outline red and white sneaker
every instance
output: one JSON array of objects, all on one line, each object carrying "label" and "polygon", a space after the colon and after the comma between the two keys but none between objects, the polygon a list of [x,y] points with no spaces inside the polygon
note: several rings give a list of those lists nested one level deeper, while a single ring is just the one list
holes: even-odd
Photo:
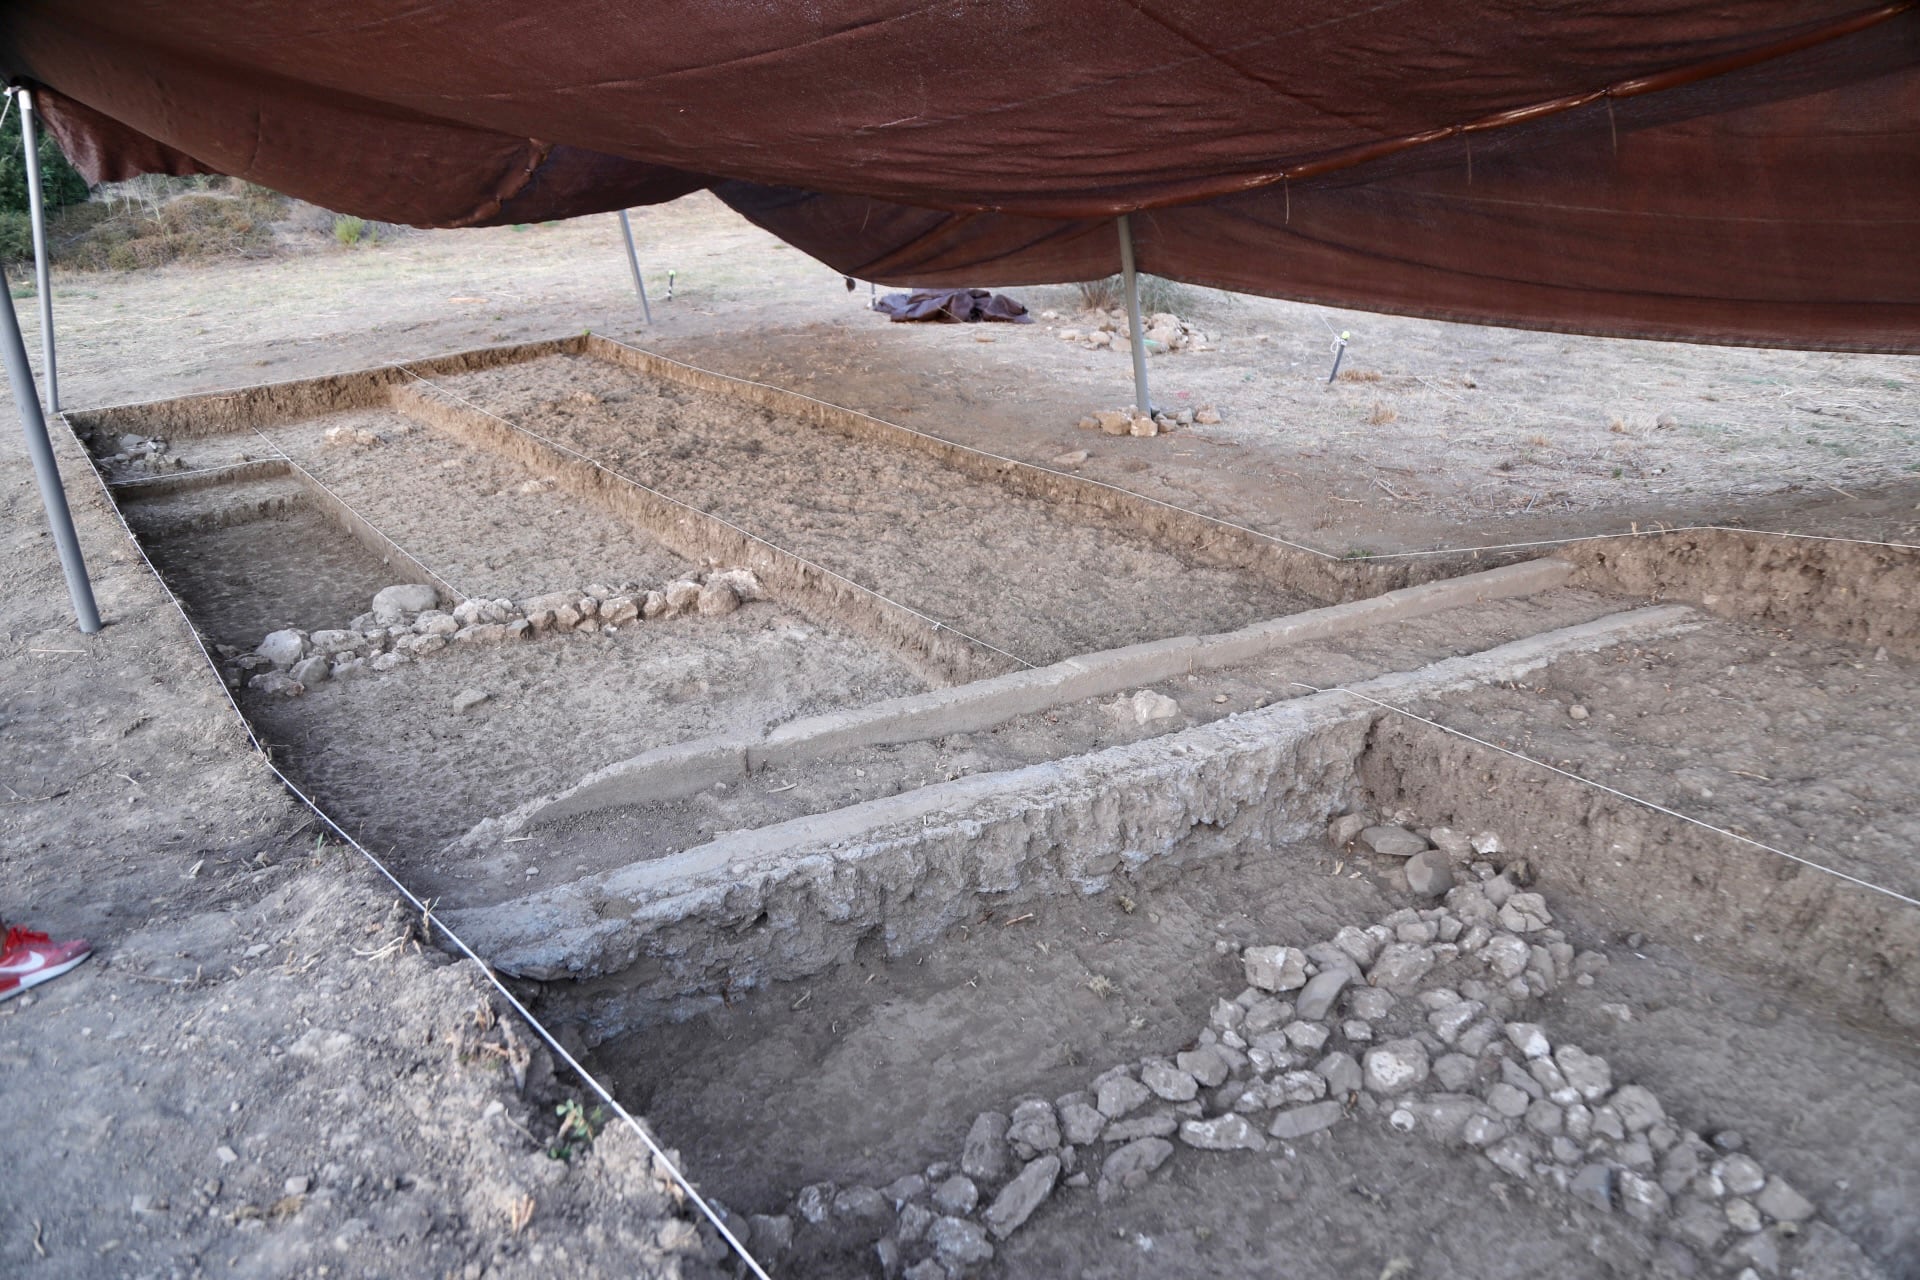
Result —
[{"label": "red and white sneaker", "polygon": [[32,987],[62,975],[80,964],[91,952],[90,944],[82,940],[55,942],[46,934],[27,930],[16,926],[7,930],[3,947],[0,951],[0,1002],[4,1002]]}]

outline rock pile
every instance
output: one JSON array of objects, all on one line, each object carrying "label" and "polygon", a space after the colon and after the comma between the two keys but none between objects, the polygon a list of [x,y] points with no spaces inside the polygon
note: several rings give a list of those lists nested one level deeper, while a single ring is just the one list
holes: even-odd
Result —
[{"label": "rock pile", "polygon": [[376,446],[386,443],[379,434],[367,429],[346,425],[335,425],[325,429],[322,436],[323,446],[330,448],[360,448]]},{"label": "rock pile", "polygon": [[[1396,910],[1373,925],[1346,927],[1312,947],[1250,946],[1239,953],[1247,986],[1214,1002],[1207,1024],[1180,1053],[1112,1067],[1057,1099],[1028,1098],[974,1120],[958,1155],[879,1188],[817,1184],[803,1189],[786,1215],[756,1215],[743,1224],[764,1261],[794,1249],[871,1250],[877,1274],[909,1280],[950,1280],[980,1267],[1053,1196],[1081,1192],[1103,1205],[1144,1185],[1180,1151],[1285,1152],[1342,1123],[1381,1124],[1384,1132],[1467,1150],[1508,1178],[1606,1215],[1620,1215],[1658,1237],[1654,1250],[1680,1274],[1710,1270],[1747,1280],[1792,1273],[1793,1253],[1859,1258],[1851,1242],[1815,1220],[1816,1206],[1748,1153],[1739,1134],[1702,1135],[1674,1119],[1650,1089],[1618,1078],[1606,1058],[1551,1035],[1527,1016],[1528,1002],[1561,986],[1589,986],[1608,963],[1600,952],[1579,952],[1555,926],[1547,902],[1473,854],[1474,845],[1498,846],[1490,832],[1466,841],[1443,829],[1435,834],[1463,850],[1462,882],[1445,890],[1442,905]],[[1430,844],[1404,828],[1359,819],[1335,824],[1337,843],[1363,840],[1390,856],[1415,857]]]},{"label": "rock pile", "polygon": [[168,443],[164,438],[143,436],[135,434],[123,434],[104,442],[97,437],[93,441],[94,451],[99,454],[103,448],[112,448],[114,452],[103,454],[104,461],[130,471],[162,474],[181,470],[184,466],[182,459],[170,452]]},{"label": "rock pile", "polygon": [[[1148,315],[1143,336],[1145,350],[1150,355],[1161,355],[1182,350],[1212,350],[1206,334],[1173,313],[1159,312]],[[1124,308],[1110,312],[1091,312],[1084,327],[1066,328],[1057,331],[1058,339],[1093,349],[1126,349],[1132,337]]]},{"label": "rock pile", "polygon": [[1194,425],[1212,425],[1222,421],[1218,411],[1210,405],[1170,412],[1162,410],[1149,415],[1130,405],[1120,409],[1102,411],[1081,417],[1077,425],[1084,430],[1098,430],[1110,435],[1123,436],[1149,437]]},{"label": "rock pile", "polygon": [[273,631],[250,653],[223,644],[216,649],[227,662],[224,675],[231,687],[246,686],[268,696],[297,696],[319,684],[368,672],[386,672],[439,653],[488,647],[552,633],[595,632],[610,634],[629,624],[692,615],[721,617],[766,596],[759,579],[747,568],[706,570],[647,591],[630,582],[616,588],[596,583],[576,592],[555,592],[521,601],[468,599],[448,610],[440,610],[437,590],[426,584],[401,584],[385,588],[373,597],[370,610],[339,629]]}]

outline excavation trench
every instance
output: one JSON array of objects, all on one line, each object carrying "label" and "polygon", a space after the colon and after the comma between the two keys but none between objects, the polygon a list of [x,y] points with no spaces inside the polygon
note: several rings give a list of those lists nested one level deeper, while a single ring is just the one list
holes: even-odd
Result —
[{"label": "excavation trench", "polygon": [[[1545,894],[1570,942],[1610,960],[1593,988],[1562,987],[1524,1014],[1658,1089],[1674,1116],[1704,1133],[1735,1128],[1822,1205],[1828,1220],[1895,1274],[1919,1241],[1899,1205],[1920,1192],[1904,1120],[1920,1097],[1914,997],[1920,992],[1920,912],[1811,870],[1787,875],[1721,835],[1553,776],[1346,694],[1326,692],[1080,758],[949,783],[836,813],[834,825],[777,824],[572,887],[449,918],[508,970],[573,980],[541,987],[543,1011],[568,1027],[668,1139],[698,1153],[704,1184],[741,1212],[786,1213],[803,1186],[877,1186],[955,1158],[975,1115],[1082,1089],[1105,1068],[1189,1049],[1214,1000],[1241,987],[1240,947],[1308,944],[1422,901],[1409,895],[1399,862],[1331,847],[1325,824],[1340,812],[1407,813],[1412,824],[1500,832],[1508,847],[1485,858]],[[1165,1188],[1117,1206],[1065,1190],[1005,1254],[1006,1274],[1033,1274],[1093,1251],[1111,1276],[1152,1275],[1164,1262],[1106,1246],[1117,1230],[1168,1233],[1218,1267],[1207,1240],[1250,1215],[1283,1219],[1300,1274],[1338,1275],[1365,1261],[1350,1252],[1352,1190],[1392,1192],[1395,1213],[1428,1224],[1449,1265],[1573,1267],[1602,1239],[1619,1275],[1652,1268],[1648,1240],[1619,1236],[1620,1219],[1556,1221],[1534,1200],[1502,1201],[1503,1240],[1477,1244],[1458,1228],[1486,1210],[1487,1180],[1460,1152],[1422,1149],[1415,1164],[1387,1138],[1363,1132],[1316,1149],[1319,1164],[1181,1151],[1234,1166],[1182,1166]],[[1683,643],[1700,623],[1688,610],[1658,609],[1611,617],[1351,687],[1381,701],[1430,711],[1478,689],[1534,680],[1557,664],[1627,646]],[[870,1239],[824,1230],[804,1234],[801,1265],[879,1274]]]}]

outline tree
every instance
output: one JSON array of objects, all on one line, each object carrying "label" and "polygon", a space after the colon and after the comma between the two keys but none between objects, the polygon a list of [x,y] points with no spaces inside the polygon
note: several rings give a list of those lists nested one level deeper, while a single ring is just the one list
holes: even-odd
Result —
[{"label": "tree", "polygon": [[[86,201],[88,194],[87,183],[68,161],[42,119],[38,119],[36,127],[44,203],[49,210]],[[0,213],[27,213],[29,207],[21,123],[21,106],[16,100],[0,129]]]}]

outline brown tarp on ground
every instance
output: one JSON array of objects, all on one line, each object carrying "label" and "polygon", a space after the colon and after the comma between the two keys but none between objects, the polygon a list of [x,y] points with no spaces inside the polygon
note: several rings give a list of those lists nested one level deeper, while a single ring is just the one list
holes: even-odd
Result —
[{"label": "brown tarp on ground", "polygon": [[1877,6],[1842,0],[1584,0],[943,0],[819,0],[815,3],[419,0],[15,0],[0,18],[0,70],[40,87],[47,121],[92,180],[152,171],[230,173],[346,213],[424,225],[489,225],[604,211],[709,187],[751,219],[849,276],[925,286],[1003,285],[1096,278],[1119,269],[1112,216],[1132,210],[1141,269],[1180,280],[1345,306],[1602,334],[1920,352],[1920,11],[1913,0]]}]

